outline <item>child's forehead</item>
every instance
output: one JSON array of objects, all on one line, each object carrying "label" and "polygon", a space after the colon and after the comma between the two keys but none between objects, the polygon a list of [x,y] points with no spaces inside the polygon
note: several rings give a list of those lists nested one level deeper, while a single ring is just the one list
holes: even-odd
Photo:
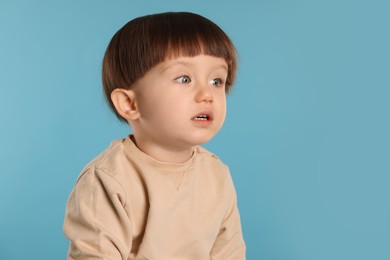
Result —
[{"label": "child's forehead", "polygon": [[227,63],[224,58],[207,55],[203,55],[189,56],[181,56],[173,58],[166,59],[162,62],[153,67],[158,70],[162,74],[173,72],[172,73],[179,71],[185,70],[196,71],[206,73],[216,72],[219,71],[219,73],[228,73],[228,67]]},{"label": "child's forehead", "polygon": [[177,66],[187,66],[185,67],[193,66],[197,64],[202,64],[206,63],[208,66],[228,70],[228,64],[226,60],[222,57],[218,57],[210,55],[200,54],[199,55],[191,56],[187,56],[183,55],[179,56],[168,56],[160,65],[167,68]]}]

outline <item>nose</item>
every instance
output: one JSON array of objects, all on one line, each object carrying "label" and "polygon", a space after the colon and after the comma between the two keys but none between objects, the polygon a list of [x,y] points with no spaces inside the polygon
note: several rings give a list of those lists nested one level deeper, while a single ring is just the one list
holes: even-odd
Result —
[{"label": "nose", "polygon": [[211,87],[206,84],[205,85],[199,86],[198,85],[196,96],[196,101],[198,102],[202,102],[211,103],[215,100],[214,99],[213,93]]}]

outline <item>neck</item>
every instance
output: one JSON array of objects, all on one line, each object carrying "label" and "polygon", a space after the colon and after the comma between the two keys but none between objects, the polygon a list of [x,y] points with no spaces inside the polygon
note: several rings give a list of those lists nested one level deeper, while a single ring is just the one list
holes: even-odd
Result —
[{"label": "neck", "polygon": [[168,147],[154,143],[139,137],[134,134],[132,140],[135,144],[141,151],[157,160],[162,162],[175,163],[181,163],[186,161],[192,157],[193,151],[193,147],[182,148],[172,147]]}]

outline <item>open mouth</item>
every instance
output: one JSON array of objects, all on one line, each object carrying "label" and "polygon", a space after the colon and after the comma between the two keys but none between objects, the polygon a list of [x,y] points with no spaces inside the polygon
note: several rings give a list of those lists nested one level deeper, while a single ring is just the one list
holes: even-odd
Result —
[{"label": "open mouth", "polygon": [[200,115],[196,116],[192,119],[197,120],[204,121],[209,120],[209,116],[207,115]]},{"label": "open mouth", "polygon": [[207,112],[203,112],[201,113],[200,113],[192,118],[192,120],[199,121],[212,121],[212,117],[211,113]]}]

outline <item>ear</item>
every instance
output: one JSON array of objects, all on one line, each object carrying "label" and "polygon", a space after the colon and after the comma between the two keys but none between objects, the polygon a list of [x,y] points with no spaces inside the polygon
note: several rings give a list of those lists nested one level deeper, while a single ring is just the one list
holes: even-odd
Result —
[{"label": "ear", "polygon": [[138,119],[139,115],[140,115],[137,104],[134,91],[130,90],[122,89],[115,89],[111,94],[111,99],[114,105],[117,112],[124,118],[128,121],[132,121]]}]

